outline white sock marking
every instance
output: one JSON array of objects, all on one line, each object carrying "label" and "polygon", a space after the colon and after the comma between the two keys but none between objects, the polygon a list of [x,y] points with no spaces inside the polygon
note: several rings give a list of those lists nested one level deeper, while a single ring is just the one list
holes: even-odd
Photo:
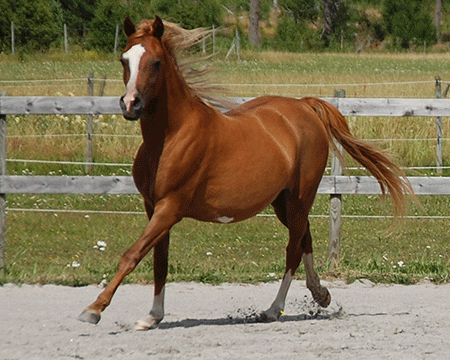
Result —
[{"label": "white sock marking", "polygon": [[160,320],[164,317],[164,304],[165,286],[164,286],[160,293],[154,297],[153,305],[150,314],[153,316],[157,319]]},{"label": "white sock marking", "polygon": [[286,297],[292,280],[292,276],[289,270],[285,275],[283,279],[279,290],[275,299],[269,309],[264,312],[269,320],[277,320],[279,317],[281,312],[284,310]]}]

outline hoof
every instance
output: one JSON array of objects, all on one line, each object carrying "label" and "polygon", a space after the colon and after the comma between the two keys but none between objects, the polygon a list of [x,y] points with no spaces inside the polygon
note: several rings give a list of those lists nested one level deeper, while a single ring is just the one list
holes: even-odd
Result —
[{"label": "hoof", "polygon": [[140,331],[144,331],[148,330],[155,329],[157,328],[162,319],[160,320],[155,319],[153,316],[149,316],[144,319],[139,320],[135,323],[134,328],[136,330]]},{"label": "hoof", "polygon": [[273,322],[278,321],[282,313],[283,312],[279,311],[274,312],[269,310],[263,312],[258,315],[257,320],[259,322],[265,322],[265,323],[269,322]]},{"label": "hoof", "polygon": [[314,296],[314,300],[318,303],[318,305],[325,308],[328,307],[331,301],[331,296],[329,292],[326,287],[321,287],[320,291],[318,295]]},{"label": "hoof", "polygon": [[77,320],[84,322],[87,322],[92,324],[96,324],[100,321],[101,315],[91,310],[87,310],[86,308],[77,318]]}]

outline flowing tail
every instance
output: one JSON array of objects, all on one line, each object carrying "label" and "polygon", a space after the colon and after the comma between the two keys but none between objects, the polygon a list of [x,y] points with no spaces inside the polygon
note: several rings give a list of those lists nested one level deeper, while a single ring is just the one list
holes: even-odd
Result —
[{"label": "flowing tail", "polygon": [[415,201],[414,192],[410,183],[401,169],[384,155],[382,150],[364,141],[355,138],[351,133],[343,115],[339,111],[336,107],[322,100],[315,98],[305,98],[301,100],[305,100],[314,110],[322,121],[326,128],[328,134],[331,147],[341,161],[343,157],[331,138],[336,139],[351,156],[362,165],[375,177],[379,184],[383,194],[389,193],[393,201],[395,209],[395,217],[402,216],[406,213],[406,194],[412,195]]}]

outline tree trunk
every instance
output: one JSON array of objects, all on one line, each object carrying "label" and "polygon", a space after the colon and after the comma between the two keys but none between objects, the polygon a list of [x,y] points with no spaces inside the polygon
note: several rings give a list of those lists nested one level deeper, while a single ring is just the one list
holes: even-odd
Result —
[{"label": "tree trunk", "polygon": [[434,21],[435,23],[437,36],[437,40],[438,44],[441,44],[442,43],[441,36],[441,29],[440,25],[441,21],[442,3],[442,0],[436,0],[435,13]]},{"label": "tree trunk", "polygon": [[249,32],[249,36],[250,44],[254,46],[260,46],[259,25],[260,16],[259,7],[259,0],[251,0],[250,5],[250,17]]},{"label": "tree trunk", "polygon": [[321,38],[328,42],[328,37],[333,34],[336,20],[337,19],[340,2],[340,0],[323,0],[324,4],[323,16],[324,20],[324,28],[322,33]]}]

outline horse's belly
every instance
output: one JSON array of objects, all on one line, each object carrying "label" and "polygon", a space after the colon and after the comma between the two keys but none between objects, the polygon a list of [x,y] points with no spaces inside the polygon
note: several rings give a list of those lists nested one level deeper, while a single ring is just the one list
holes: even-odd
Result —
[{"label": "horse's belly", "polygon": [[280,172],[266,170],[258,172],[252,171],[246,172],[238,171],[234,172],[234,177],[231,172],[219,179],[209,182],[198,197],[191,208],[191,217],[204,221],[222,223],[227,223],[241,221],[254,216],[263,210],[274,201],[281,191],[286,188],[288,181],[288,177],[285,171]]}]

